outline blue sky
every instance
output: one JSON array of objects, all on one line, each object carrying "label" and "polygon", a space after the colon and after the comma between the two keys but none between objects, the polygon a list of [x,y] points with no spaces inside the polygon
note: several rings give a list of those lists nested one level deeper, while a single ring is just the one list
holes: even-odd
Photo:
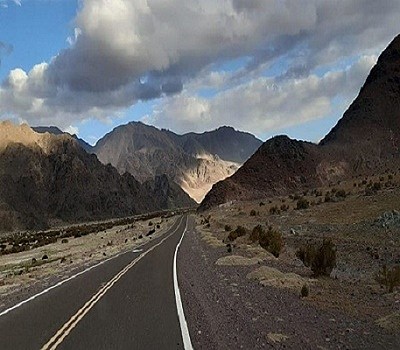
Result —
[{"label": "blue sky", "polygon": [[331,129],[355,97],[379,54],[400,31],[399,23],[400,5],[398,1],[349,0],[345,2],[332,2],[308,0],[232,0],[221,2],[206,0],[137,1],[121,0],[110,1],[88,0],[0,0],[0,119],[10,119],[35,125],[54,125],[72,132],[92,143],[117,126],[133,120],[139,120],[180,133],[191,131],[201,132],[226,125],[251,132],[264,139],[277,134],[287,134],[292,137],[316,142]]}]

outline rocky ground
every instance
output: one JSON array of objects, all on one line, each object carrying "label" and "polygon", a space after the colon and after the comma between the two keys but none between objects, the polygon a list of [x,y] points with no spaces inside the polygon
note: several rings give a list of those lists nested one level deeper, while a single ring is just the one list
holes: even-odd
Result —
[{"label": "rocky ground", "polygon": [[[311,204],[308,209],[296,210],[297,202],[304,194],[253,202],[230,203],[197,217],[197,229],[189,233],[182,246],[180,268],[189,325],[195,328],[192,335],[195,348],[202,349],[278,348],[305,349],[400,349],[400,286],[389,294],[386,288],[377,282],[376,277],[383,265],[394,266],[400,264],[400,188],[396,185],[397,177],[391,175],[391,183],[379,177],[370,179],[363,185],[364,179],[308,193],[303,197]],[[296,256],[296,251],[307,242],[322,242],[323,238],[332,240],[337,250],[337,266],[328,277],[313,277],[311,271]],[[281,231],[286,245],[277,259],[256,244],[250,244],[248,235],[236,239],[227,247],[228,230],[240,225],[250,229],[259,224]],[[302,285],[308,285],[309,293],[308,297],[301,297]],[[369,192],[375,182],[383,183],[379,190]],[[345,190],[345,196],[334,194]],[[330,199],[325,202],[328,190]]]}]

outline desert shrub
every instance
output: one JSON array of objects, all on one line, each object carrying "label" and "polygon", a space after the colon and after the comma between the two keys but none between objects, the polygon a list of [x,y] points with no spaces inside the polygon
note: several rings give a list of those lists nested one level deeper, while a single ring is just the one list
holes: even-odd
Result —
[{"label": "desert shrub", "polygon": [[239,237],[243,236],[247,234],[247,229],[242,226],[237,226],[237,228],[233,231],[230,232],[227,238],[229,241],[233,241]]},{"label": "desert shrub", "polygon": [[283,236],[282,238],[282,233],[277,230],[274,230],[271,226],[270,228],[269,226],[268,231],[261,230],[259,234],[259,243],[261,247],[268,251],[276,257],[279,257],[281,251],[284,245]]},{"label": "desert shrub", "polygon": [[282,204],[280,208],[280,210],[285,212],[289,210],[289,205]]},{"label": "desert shrub", "polygon": [[279,210],[278,206],[274,206],[270,208],[269,211],[271,215],[276,215],[280,214],[280,210]]},{"label": "desert shrub", "polygon": [[304,297],[308,297],[309,293],[309,288],[307,284],[304,284],[301,289],[301,296]]},{"label": "desert shrub", "polygon": [[65,238],[61,240],[61,243],[65,244],[68,243],[68,239]]},{"label": "desert shrub", "polygon": [[261,207],[265,205],[265,203],[264,202],[260,202],[259,205]]},{"label": "desert shrub", "polygon": [[372,188],[374,191],[378,191],[382,189],[382,184],[378,182],[375,182],[372,187]]},{"label": "desert shrub", "polygon": [[298,210],[310,208],[309,207],[310,204],[309,201],[304,198],[300,198],[297,202],[296,207]]},{"label": "desert shrub", "polygon": [[250,211],[250,216],[256,216],[257,214],[257,213],[254,209]]},{"label": "desert shrub", "polygon": [[224,227],[225,231],[230,232],[228,231],[232,231],[232,227],[229,225],[225,225],[225,229]]},{"label": "desert shrub", "polygon": [[261,225],[256,225],[258,226],[255,226],[250,234],[249,238],[252,243],[258,242],[259,240],[260,235],[264,234],[265,232],[265,231]]},{"label": "desert shrub", "polygon": [[150,230],[149,231],[146,235],[146,236],[150,236],[155,233],[155,229],[154,228]]},{"label": "desert shrub", "polygon": [[346,198],[346,191],[342,189],[340,190],[338,190],[335,194],[336,197],[341,198]]},{"label": "desert shrub", "polygon": [[380,182],[376,182],[374,183],[370,182],[365,190],[365,195],[369,196],[372,195],[376,194],[378,191],[382,189],[382,184]]},{"label": "desert shrub", "polygon": [[387,292],[392,293],[394,289],[394,287],[400,286],[400,265],[394,266],[390,268],[389,268],[385,265],[384,265],[381,270],[378,274],[376,278],[377,282],[386,287],[387,291]]},{"label": "desert shrub", "polygon": [[301,197],[299,194],[295,194],[293,197],[293,200],[296,201],[302,198]]},{"label": "desert shrub", "polygon": [[322,191],[318,190],[315,190],[315,196],[317,197],[321,197],[322,195]]},{"label": "desert shrub", "polygon": [[388,180],[393,180],[393,175],[391,174],[388,175]]},{"label": "desert shrub", "polygon": [[312,271],[315,276],[320,276],[322,275],[329,276],[333,269],[336,265],[336,248],[334,244],[329,240],[324,240],[320,246],[312,244],[307,244],[306,246],[302,247],[296,252],[296,256],[303,262],[305,266],[310,267]]},{"label": "desert shrub", "polygon": [[42,256],[42,260],[48,260],[48,254],[47,256],[46,254]]}]

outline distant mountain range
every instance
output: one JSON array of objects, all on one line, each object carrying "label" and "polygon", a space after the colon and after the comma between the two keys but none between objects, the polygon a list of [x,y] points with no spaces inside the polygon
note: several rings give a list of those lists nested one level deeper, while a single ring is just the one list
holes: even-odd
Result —
[{"label": "distant mountain range", "polygon": [[140,122],[132,122],[126,125],[119,126],[99,140],[92,150],[104,164],[112,164],[122,174],[127,171],[142,183],[156,175],[165,174],[184,189],[191,197],[200,202],[213,184],[231,175],[255,152],[262,142],[252,135],[244,132],[237,131],[230,127],[221,127],[216,130],[200,134],[194,133],[179,135],[167,130],[160,130],[152,126],[146,125]]},{"label": "distant mountain range", "polygon": [[53,223],[62,222],[72,222],[119,217],[170,208],[194,206],[195,204],[181,188],[163,176],[158,176],[141,185],[131,174],[120,175],[114,167],[102,164],[95,155],[85,152],[76,139],[66,134],[54,135],[49,133],[39,134],[25,124],[17,126],[9,122],[0,122],[0,230],[27,229],[44,228]]},{"label": "distant mountain range", "polygon": [[279,136],[266,141],[244,165],[232,176],[214,185],[201,204],[200,209],[204,210],[232,200],[249,200],[287,194],[297,191],[330,184],[339,180],[348,179],[354,176],[381,173],[387,170],[397,171],[400,166],[400,36],[397,36],[381,55],[377,63],[370,73],[358,96],[338,123],[318,145],[302,141],[292,140],[285,136]]},{"label": "distant mountain range", "polygon": [[[133,175],[139,182],[143,183],[156,176],[165,175],[172,181],[176,183],[197,202],[201,202],[205,195],[211,188],[213,184],[233,174],[257,149],[263,142],[249,133],[238,131],[231,127],[224,126],[212,131],[201,133],[190,133],[179,135],[168,130],[161,129],[138,122],[131,122],[127,124],[119,126],[99,140],[94,147],[82,140],[72,135],[87,152],[96,154],[100,161],[104,164],[111,164],[122,174],[127,172]],[[56,127],[35,127],[34,130],[41,133],[47,132],[57,135],[64,133]]]}]

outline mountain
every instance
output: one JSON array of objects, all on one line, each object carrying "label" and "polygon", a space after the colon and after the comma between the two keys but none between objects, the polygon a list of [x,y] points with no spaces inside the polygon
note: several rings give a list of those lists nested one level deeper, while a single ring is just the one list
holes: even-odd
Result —
[{"label": "mountain", "polygon": [[359,175],[378,173],[387,169],[398,170],[400,163],[400,36],[397,36],[379,58],[358,95],[338,123],[318,145],[302,141],[292,140],[285,136],[279,136],[266,141],[244,165],[232,176],[214,185],[201,204],[199,209],[203,210],[233,200],[249,200],[263,198],[274,195],[282,195],[327,184]]},{"label": "mountain", "polygon": [[84,140],[80,138],[79,138],[74,134],[72,135],[68,133],[64,132],[57,127],[53,126],[45,127],[47,126],[40,126],[36,127],[32,127],[33,130],[38,133],[45,133],[47,132],[54,135],[68,134],[69,135],[76,139],[76,140],[79,144],[86,152],[91,153],[92,153],[93,146],[92,146]]},{"label": "mountain", "polygon": [[199,203],[214,183],[231,175],[239,168],[242,163],[250,157],[262,142],[250,134],[237,131],[229,127],[222,127],[216,130],[200,134],[192,133],[179,135],[167,130],[160,130],[152,126],[146,125],[140,122],[133,122],[118,127],[98,141],[93,150],[103,164],[109,163],[116,167],[120,173],[129,172],[140,182],[144,182],[157,175],[166,174],[171,181],[175,182]]},{"label": "mountain", "polygon": [[17,126],[9,122],[0,122],[0,229],[6,230],[18,228],[30,229],[47,227],[54,221],[72,222],[128,216],[139,213],[194,204],[184,192],[177,193],[175,187],[165,182],[160,185],[157,179],[154,186],[156,190],[161,189],[168,194],[167,200],[157,198],[151,193],[130,174],[120,175],[116,169],[110,165],[103,165],[95,155],[86,153],[74,138],[66,134],[54,135],[49,133],[39,134],[26,125]]}]

